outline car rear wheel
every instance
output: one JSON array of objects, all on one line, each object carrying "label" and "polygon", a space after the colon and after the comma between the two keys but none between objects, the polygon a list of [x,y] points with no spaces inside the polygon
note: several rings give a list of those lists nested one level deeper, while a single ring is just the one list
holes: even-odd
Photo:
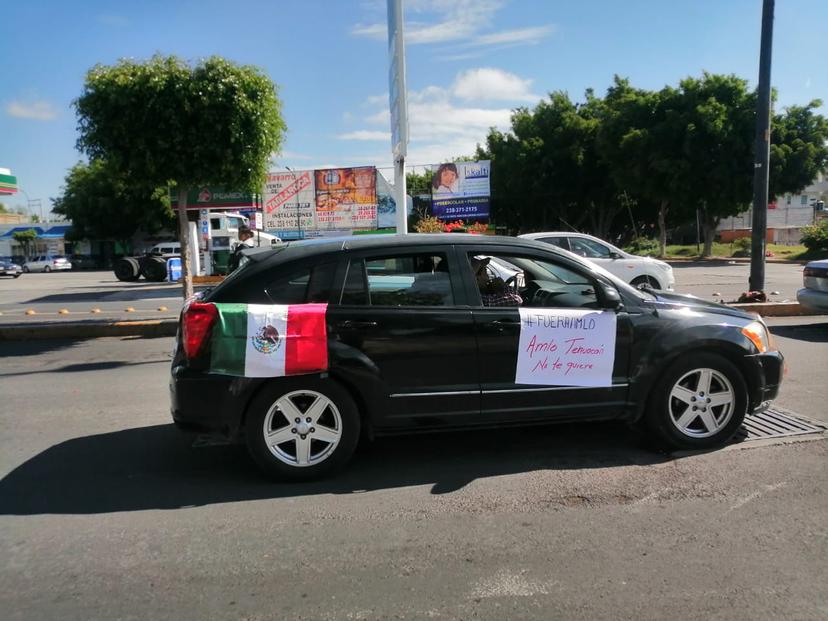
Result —
[{"label": "car rear wheel", "polygon": [[47,265],[47,266],[44,267],[43,271],[48,273],[49,272],[51,271],[51,267]]},{"label": "car rear wheel", "polygon": [[277,380],[259,395],[252,404],[245,427],[246,444],[251,457],[268,476],[276,479],[297,481],[315,479],[343,468],[354,452],[360,435],[360,419],[355,404],[345,389],[331,380],[324,380],[312,377]]},{"label": "car rear wheel", "polygon": [[633,287],[640,288],[643,286],[648,286],[653,289],[658,290],[662,288],[658,280],[653,277],[649,276],[639,276],[631,281],[630,283]]},{"label": "car rear wheel", "polygon": [[697,353],[685,357],[672,364],[658,381],[652,394],[646,416],[646,423],[649,430],[662,445],[674,449],[703,449],[721,446],[731,439],[743,422],[747,408],[747,386],[741,373],[735,365],[720,355],[709,353]]}]

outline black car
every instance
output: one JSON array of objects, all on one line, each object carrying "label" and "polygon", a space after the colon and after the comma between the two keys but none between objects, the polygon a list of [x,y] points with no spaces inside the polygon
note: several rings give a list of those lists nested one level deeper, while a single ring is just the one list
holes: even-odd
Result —
[{"label": "black car", "polygon": [[[688,296],[635,289],[593,264],[547,244],[524,239],[457,234],[443,235],[382,235],[294,242],[276,248],[247,250],[242,267],[203,297],[189,301],[182,312],[170,384],[173,421],[182,429],[217,433],[246,443],[253,458],[266,472],[279,478],[308,479],[341,468],[351,456],[360,437],[403,432],[572,421],[619,419],[641,424],[666,448],[699,449],[721,446],[738,430],[746,413],[760,409],[778,394],[784,363],[760,317]],[[273,373],[256,368],[259,359],[273,362]]]},{"label": "black car", "polygon": [[21,266],[15,263],[10,260],[0,259],[0,276],[11,276],[14,278],[18,278],[22,274],[22,270]]}]

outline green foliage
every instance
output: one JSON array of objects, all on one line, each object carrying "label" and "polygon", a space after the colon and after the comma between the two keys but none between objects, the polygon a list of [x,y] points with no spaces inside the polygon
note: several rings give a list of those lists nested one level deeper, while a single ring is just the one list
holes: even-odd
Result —
[{"label": "green foliage", "polygon": [[656,256],[659,251],[659,244],[657,240],[648,238],[641,237],[633,240],[629,245],[625,246],[624,250],[629,253],[641,256]]},{"label": "green foliage", "polygon": [[[660,238],[664,240],[667,227],[675,227],[694,220],[697,208],[701,213],[705,236],[705,254],[712,252],[715,228],[722,218],[742,212],[751,203],[754,168],[755,93],[749,90],[746,81],[735,76],[704,73],[700,78],[688,78],[658,91],[639,89],[617,76],[602,98],[587,90],[584,103],[573,102],[565,92],[554,92],[532,110],[520,108],[513,111],[510,131],[490,130],[484,147],[478,147],[477,157],[492,159],[492,211],[495,222],[522,231],[576,228],[604,237],[630,230],[651,230],[657,219],[661,225]],[[828,166],[828,121],[814,111],[821,104],[817,101],[802,107],[791,107],[774,117],[771,153],[771,196],[800,190]],[[623,210],[629,217],[618,218]]]},{"label": "green foliage", "polygon": [[813,225],[803,227],[802,232],[802,244],[808,249],[809,253],[815,256],[823,256],[828,255],[828,219],[824,219]]},{"label": "green foliage", "polygon": [[815,100],[804,106],[793,106],[786,108],[784,114],[775,115],[773,119],[770,152],[771,159],[769,196],[777,196],[788,193],[797,193],[814,180],[819,172],[824,171],[828,165],[828,119],[813,112],[822,105],[822,101]]},{"label": "green foliage", "polygon": [[746,256],[750,256],[752,245],[752,237],[740,237],[733,241],[733,248],[741,255]]},{"label": "green foliage", "polygon": [[53,211],[73,222],[68,236],[73,240],[88,239],[106,239],[125,240],[131,238],[139,229],[151,234],[161,229],[174,227],[174,214],[170,207],[169,192],[166,187],[154,187],[144,184],[136,183],[105,160],[94,160],[89,164],[79,163],[70,169],[65,179],[62,196],[53,200]]},{"label": "green foliage", "polygon": [[243,191],[259,191],[264,179],[270,155],[279,151],[285,126],[281,113],[281,104],[272,81],[255,67],[237,65],[218,57],[211,57],[192,66],[173,56],[155,56],[145,63],[123,60],[112,66],[96,66],[88,72],[83,92],[75,103],[79,119],[78,147],[93,159],[104,159],[134,182],[156,188],[173,182],[182,186],[217,185]]},{"label": "green foliage", "polygon": [[30,229],[22,231],[15,231],[12,235],[13,239],[19,243],[24,244],[32,242],[37,239],[37,232],[33,229]]},{"label": "green foliage", "polygon": [[22,246],[24,251],[24,255],[28,257],[30,254],[30,250],[32,246],[37,238],[37,232],[33,229],[30,229],[22,231],[16,231],[12,234],[12,238]]},{"label": "green foliage", "polygon": [[411,172],[406,174],[406,185],[407,193],[413,196],[421,194],[431,194],[432,186],[431,187],[432,177],[432,173],[428,171],[421,173]]}]

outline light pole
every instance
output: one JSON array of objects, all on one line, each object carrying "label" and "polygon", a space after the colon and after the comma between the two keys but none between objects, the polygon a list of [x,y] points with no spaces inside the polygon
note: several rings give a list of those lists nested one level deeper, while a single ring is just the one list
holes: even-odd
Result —
[{"label": "light pole", "polygon": [[299,189],[297,183],[296,172],[288,166],[284,167],[292,174],[293,180],[293,184],[296,189],[296,207],[297,229],[297,238],[301,240],[302,236],[300,214]]}]

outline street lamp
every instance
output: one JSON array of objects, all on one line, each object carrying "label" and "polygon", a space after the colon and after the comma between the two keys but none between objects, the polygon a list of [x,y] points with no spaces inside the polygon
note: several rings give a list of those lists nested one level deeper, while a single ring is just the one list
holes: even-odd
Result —
[{"label": "street lamp", "polygon": [[302,236],[300,214],[299,189],[297,183],[296,172],[288,166],[284,167],[292,174],[294,187],[296,188],[296,206],[297,228],[297,238],[301,240]]}]

